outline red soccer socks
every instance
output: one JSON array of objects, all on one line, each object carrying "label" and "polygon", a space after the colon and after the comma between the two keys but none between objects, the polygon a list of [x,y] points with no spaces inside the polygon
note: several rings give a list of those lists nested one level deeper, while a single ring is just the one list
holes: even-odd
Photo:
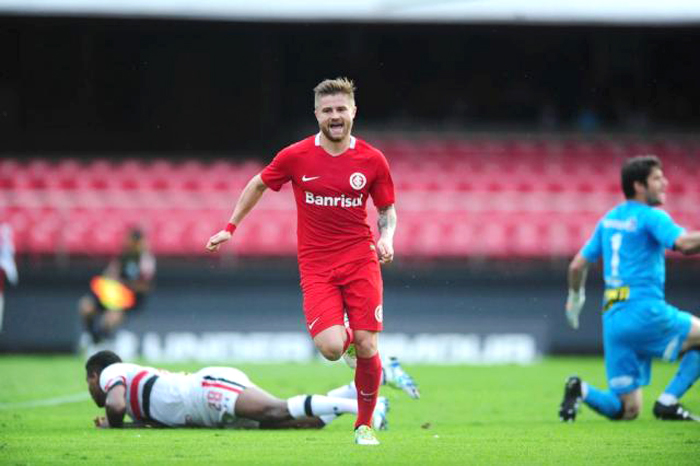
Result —
[{"label": "red soccer socks", "polygon": [[370,358],[365,358],[357,357],[357,365],[355,373],[355,382],[357,389],[358,415],[355,425],[356,428],[361,425],[367,425],[371,427],[373,414],[377,400],[381,380],[382,370],[382,364],[378,353]]}]

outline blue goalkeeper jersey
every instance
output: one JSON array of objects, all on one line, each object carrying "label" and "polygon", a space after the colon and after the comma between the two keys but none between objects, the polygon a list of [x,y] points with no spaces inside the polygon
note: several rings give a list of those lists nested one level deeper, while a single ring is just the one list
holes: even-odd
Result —
[{"label": "blue goalkeeper jersey", "polygon": [[671,249],[677,239],[684,231],[666,212],[636,201],[627,201],[617,206],[607,213],[598,223],[592,236],[580,252],[588,262],[595,262],[602,256],[603,260],[606,291],[604,298],[604,306],[608,306],[616,302],[637,299],[664,299],[665,271],[665,249]]}]

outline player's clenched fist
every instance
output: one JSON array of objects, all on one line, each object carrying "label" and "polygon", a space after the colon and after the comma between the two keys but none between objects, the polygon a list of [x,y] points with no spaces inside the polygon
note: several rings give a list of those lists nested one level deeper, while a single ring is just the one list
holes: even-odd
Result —
[{"label": "player's clenched fist", "polygon": [[394,255],[394,251],[392,242],[381,238],[377,242],[377,247],[379,259],[380,264],[387,264],[392,262]]},{"label": "player's clenched fist", "polygon": [[210,238],[206,246],[206,249],[211,252],[215,251],[219,249],[220,245],[231,239],[232,235],[236,228],[235,224],[229,223],[224,230],[222,230],[210,237]]},{"label": "player's clenched fist", "polygon": [[583,288],[577,290],[570,289],[565,307],[567,320],[572,329],[578,329],[579,325],[579,315],[585,303],[585,289]]}]

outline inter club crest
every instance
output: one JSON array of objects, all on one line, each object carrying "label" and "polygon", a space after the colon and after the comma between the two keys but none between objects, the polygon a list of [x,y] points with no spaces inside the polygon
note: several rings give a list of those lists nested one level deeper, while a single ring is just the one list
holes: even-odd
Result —
[{"label": "inter club crest", "polygon": [[367,182],[365,175],[359,172],[356,172],[351,175],[349,180],[350,182],[351,187],[356,190],[361,190],[366,184],[366,180]]},{"label": "inter club crest", "polygon": [[381,304],[377,306],[375,310],[375,318],[377,322],[383,322],[383,308]]}]

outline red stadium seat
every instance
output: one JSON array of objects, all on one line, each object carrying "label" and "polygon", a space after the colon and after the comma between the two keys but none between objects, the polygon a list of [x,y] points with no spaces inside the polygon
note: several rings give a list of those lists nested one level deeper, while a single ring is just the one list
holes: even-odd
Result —
[{"label": "red stadium seat", "polygon": [[[48,209],[33,209],[29,211],[29,222],[24,237],[27,241],[23,243],[24,250],[22,251],[34,254],[56,254],[65,251],[62,241],[62,237],[65,225],[65,221],[58,212]],[[18,252],[22,252],[19,247],[24,241],[19,241],[18,248]]]},{"label": "red stadium seat", "polygon": [[[396,239],[397,254],[420,257],[532,257],[571,256],[581,247],[601,215],[623,199],[619,178],[619,165],[627,156],[653,152],[661,157],[670,182],[667,209],[679,223],[696,228],[700,201],[700,145],[692,142],[669,140],[654,143],[558,139],[466,140],[433,136],[417,141],[391,135],[377,144],[387,155],[395,182],[400,226]],[[97,158],[87,162],[69,158],[55,160],[7,158],[0,160],[0,214],[15,228],[18,253],[110,254],[120,249],[125,230],[136,224],[147,230],[155,252],[166,255],[203,255],[206,239],[224,225],[243,186],[265,166],[257,160],[242,162],[223,159],[207,162],[192,158],[183,161]],[[236,240],[226,251],[241,255],[293,255],[296,249],[296,212],[290,183],[279,194],[267,193],[236,234]],[[369,202],[369,222],[375,222],[374,206]]]}]

